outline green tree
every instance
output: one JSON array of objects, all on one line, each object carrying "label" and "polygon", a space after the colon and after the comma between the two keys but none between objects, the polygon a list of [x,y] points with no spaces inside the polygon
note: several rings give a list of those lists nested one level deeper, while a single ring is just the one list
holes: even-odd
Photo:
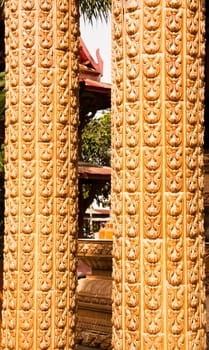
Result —
[{"label": "green tree", "polygon": [[5,72],[0,72],[0,121],[4,121],[5,117],[4,115],[5,111]]},{"label": "green tree", "polygon": [[[94,117],[83,129],[81,136],[81,155],[80,160],[84,162],[94,164],[94,166],[110,166],[111,150],[111,117],[110,113],[105,113],[98,117]],[[99,203],[103,202],[103,206],[104,204],[109,203],[110,187],[110,179],[97,180],[89,181],[84,181],[80,179],[79,184],[79,235],[82,236],[83,226],[83,221],[86,209],[92,204],[93,200],[95,200]]]},{"label": "green tree", "polygon": [[106,113],[99,116],[100,117],[95,117],[87,124],[83,130],[81,137],[81,159],[82,161],[103,166],[110,166],[110,161],[111,139],[111,118],[110,113]]}]

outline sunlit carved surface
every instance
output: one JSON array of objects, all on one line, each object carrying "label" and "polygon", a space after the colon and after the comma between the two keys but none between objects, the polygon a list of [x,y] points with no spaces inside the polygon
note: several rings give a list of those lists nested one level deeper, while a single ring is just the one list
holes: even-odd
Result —
[{"label": "sunlit carved surface", "polygon": [[76,246],[75,242],[77,218],[77,175],[76,171],[77,147],[78,102],[77,98],[78,78],[78,10],[74,1],[44,0],[12,0],[6,2],[7,95],[6,130],[6,220],[4,280],[3,330],[2,349],[30,350],[35,349],[72,349],[74,345],[76,268],[75,259]]},{"label": "sunlit carved surface", "polygon": [[[206,324],[207,340],[207,347],[209,344],[209,243],[207,240],[206,245],[205,263],[206,282],[206,322],[207,320]],[[207,223],[206,229],[206,233],[208,230],[208,224]],[[208,222],[208,218],[207,221]]]},{"label": "sunlit carved surface", "polygon": [[[203,196],[202,155],[203,128],[204,80],[203,58],[204,54],[204,0],[113,0],[113,96],[112,100],[113,132],[112,219],[114,223],[113,254],[113,350],[163,349],[174,350],[205,349],[205,298],[203,282],[204,276]],[[6,132],[6,166],[5,258],[4,275],[3,336],[2,349],[20,350],[43,349],[74,349],[76,266],[75,262],[77,213],[77,175],[76,171],[77,147],[78,100],[76,91],[78,86],[78,11],[74,0],[8,0],[6,5],[7,95]],[[101,280],[100,291],[105,287],[110,293],[110,288]]]},{"label": "sunlit carved surface", "polygon": [[206,322],[204,307],[205,298],[203,281],[204,277],[203,259],[204,255],[203,214],[203,177],[202,173],[203,165],[202,147],[203,135],[204,73],[203,67],[204,47],[204,1],[179,1],[166,0],[122,1],[114,0],[112,5],[113,11],[113,82],[112,95],[113,132],[112,151],[113,156],[112,197],[112,218],[115,225],[115,235],[113,243],[113,345],[115,350],[123,349],[205,349],[204,327]]}]

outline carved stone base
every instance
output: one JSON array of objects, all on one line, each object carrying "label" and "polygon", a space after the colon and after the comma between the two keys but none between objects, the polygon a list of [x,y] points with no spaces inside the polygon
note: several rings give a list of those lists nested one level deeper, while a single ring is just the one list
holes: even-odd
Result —
[{"label": "carved stone base", "polygon": [[79,280],[78,287],[78,309],[77,314],[78,318],[77,323],[77,328],[76,341],[78,350],[108,350],[112,349],[111,341],[112,327],[111,321],[112,313],[112,301],[111,297],[112,291],[111,264],[112,265],[112,241],[80,240],[79,242],[78,255],[81,260],[92,268],[92,276]]}]

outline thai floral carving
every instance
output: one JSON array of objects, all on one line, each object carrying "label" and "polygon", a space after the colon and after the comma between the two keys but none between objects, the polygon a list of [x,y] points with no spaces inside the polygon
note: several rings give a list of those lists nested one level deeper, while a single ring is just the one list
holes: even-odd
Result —
[{"label": "thai floral carving", "polygon": [[[52,0],[42,0],[37,3],[33,0],[11,0],[6,6],[8,30],[6,39],[11,59],[8,63],[7,81],[9,109],[7,109],[7,143],[9,143],[6,169],[8,168],[6,188],[8,207],[6,224],[8,228],[4,251],[9,251],[5,264],[6,279],[14,284],[8,283],[4,294],[8,301],[4,309],[3,344],[4,348],[23,349],[32,349],[34,345],[41,349],[73,347],[73,333],[67,323],[68,314],[73,319],[75,305],[73,297],[67,313],[66,302],[74,292],[76,276],[68,277],[69,268],[75,273],[72,262],[75,261],[75,249],[69,237],[69,223],[72,219],[76,223],[76,208],[77,184],[75,180],[73,185],[76,189],[69,189],[67,181],[70,171],[75,172],[77,133],[76,128],[78,119],[77,106],[77,94],[78,80],[70,82],[69,75],[69,67],[72,67],[72,76],[78,73],[77,53],[78,46],[76,22],[78,18],[77,7],[72,3],[56,1],[56,14]],[[72,105],[73,113],[72,124],[74,128],[70,129],[69,105]],[[52,289],[60,293],[60,298],[52,301]],[[70,217],[68,207],[71,196],[73,204]],[[75,237],[76,225],[71,225],[72,237]],[[72,159],[69,158],[70,141],[73,148]],[[21,337],[16,336],[18,326],[21,330]],[[56,153],[53,145],[56,140],[58,145]],[[64,50],[70,46],[71,56]],[[15,307],[19,302],[19,310],[17,315]],[[55,61],[57,65],[56,75],[54,69]],[[54,40],[58,44],[55,51]],[[61,306],[59,299],[65,301]],[[11,333],[7,331],[8,322]],[[51,330],[54,326],[53,339]],[[70,266],[68,257],[70,253]]]},{"label": "thai floral carving", "polygon": [[[169,350],[205,348],[203,331],[205,326],[203,284],[204,277],[203,200],[203,159],[202,155],[204,88],[204,4],[195,0],[166,0],[163,4],[161,0],[126,1],[114,0],[112,5],[113,23],[113,96],[112,100],[113,132],[112,219],[114,223],[113,254],[113,349],[162,349],[165,344]],[[74,1],[44,0],[12,0],[6,3],[6,42],[10,57],[7,61],[6,155],[5,266],[5,282],[3,321],[3,347],[10,349],[31,349],[34,343],[40,349],[56,348],[61,349],[74,347],[75,306],[76,266],[75,262],[77,218],[77,137],[78,109],[77,98],[78,76],[78,10]],[[85,252],[85,245],[82,252],[86,254],[104,254],[102,246],[96,246],[92,252]],[[91,335],[93,344],[96,339]]]},{"label": "thai floral carving", "polygon": [[[197,330],[199,326],[203,335],[203,314],[199,315],[204,308],[198,294],[204,278],[202,256],[203,247],[202,232],[202,213],[203,209],[202,196],[202,147],[203,138],[202,117],[204,80],[203,76],[204,32],[202,25],[204,18],[204,5],[195,0],[167,0],[164,5],[160,0],[145,0],[140,3],[136,1],[127,3],[122,12],[119,1],[113,1],[113,151],[112,219],[115,224],[115,233],[113,251],[113,277],[113,342],[115,349],[124,348],[126,344],[119,329],[126,333],[129,340],[128,348],[162,349],[165,343],[169,350],[180,350],[188,344],[188,348],[203,346]],[[139,307],[136,312],[130,310],[130,305],[136,305],[136,298],[121,299],[120,295],[126,295],[133,283],[136,296],[141,295]],[[126,316],[132,312],[132,321],[131,328]],[[143,344],[139,345],[138,332],[143,335]],[[188,339],[186,333],[191,331],[195,338]],[[123,275],[126,287],[122,288],[121,281]],[[127,89],[131,92],[131,100],[126,93]],[[122,300],[122,305],[117,304],[115,300]],[[141,322],[137,320],[138,312],[141,316]],[[122,65],[127,66],[122,75]],[[123,137],[128,129],[129,137]],[[134,338],[131,332],[136,329]],[[127,273],[127,267],[133,271]],[[162,295],[166,302],[162,304]],[[122,208],[118,201],[124,203]],[[125,108],[120,108],[123,103]]]}]

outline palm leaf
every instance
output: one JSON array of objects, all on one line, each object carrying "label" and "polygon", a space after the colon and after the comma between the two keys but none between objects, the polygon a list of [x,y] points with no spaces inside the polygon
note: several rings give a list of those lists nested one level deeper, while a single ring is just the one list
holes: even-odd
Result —
[{"label": "palm leaf", "polygon": [[102,20],[107,20],[111,7],[111,0],[80,0],[80,12],[83,16],[85,20],[88,20],[91,24],[93,20],[94,19],[100,18]]}]

